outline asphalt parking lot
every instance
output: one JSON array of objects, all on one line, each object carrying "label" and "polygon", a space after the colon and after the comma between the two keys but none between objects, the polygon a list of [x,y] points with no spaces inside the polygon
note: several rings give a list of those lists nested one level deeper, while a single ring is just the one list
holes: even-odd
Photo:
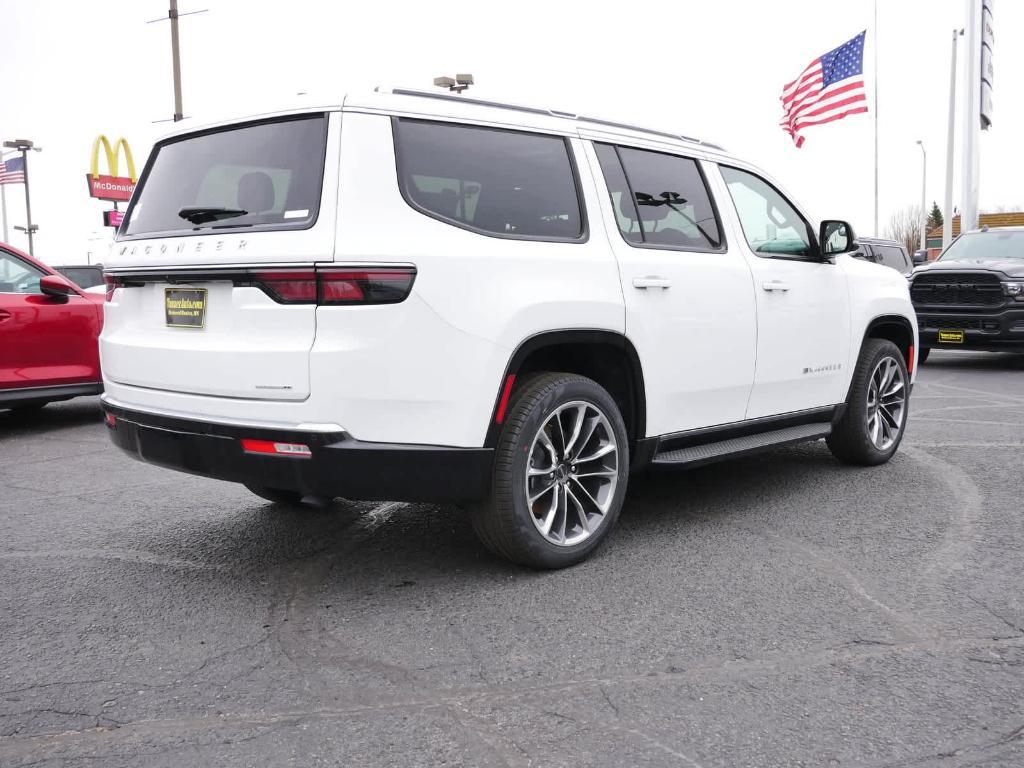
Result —
[{"label": "asphalt parking lot", "polygon": [[869,470],[839,466],[821,442],[691,471],[634,478],[618,531],[594,559],[555,574],[524,571],[492,558],[477,544],[461,509],[426,505],[336,503],[322,510],[290,511],[265,503],[242,488],[133,463],[108,444],[96,398],[53,405],[28,420],[0,412],[0,766],[933,766],[1020,766],[1024,759],[1024,356],[934,352],[917,381],[906,440],[890,465]]}]

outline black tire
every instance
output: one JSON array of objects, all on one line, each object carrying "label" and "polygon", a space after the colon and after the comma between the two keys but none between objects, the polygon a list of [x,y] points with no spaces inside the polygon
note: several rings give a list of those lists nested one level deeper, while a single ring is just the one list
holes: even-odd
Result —
[{"label": "black tire", "polygon": [[[624,499],[628,479],[629,449],[625,425],[616,403],[606,390],[590,379],[575,374],[543,373],[524,379],[515,391],[496,448],[490,495],[487,501],[473,508],[470,515],[477,535],[488,549],[499,556],[519,564],[538,569],[566,568],[585,559],[601,545],[615,525]],[[562,406],[579,401],[604,416],[606,423],[601,429],[614,436],[617,450],[614,469],[602,468],[613,473],[615,483],[605,498],[608,508],[595,529],[582,541],[567,545],[552,543],[539,530],[528,501],[526,487],[534,439],[553,413]],[[576,456],[587,446],[578,443]],[[571,486],[574,480],[564,480]]]},{"label": "black tire", "polygon": [[931,348],[925,347],[919,348],[917,359],[917,364],[924,364],[928,359]]},{"label": "black tire", "polygon": [[304,494],[296,491],[271,488],[260,486],[246,484],[245,487],[254,494],[266,500],[279,505],[297,507],[302,505]]},{"label": "black tire", "polygon": [[[879,465],[888,461],[897,450],[905,432],[909,409],[909,377],[902,353],[894,343],[881,339],[867,339],[864,344],[854,371],[844,413],[826,441],[834,457],[846,463],[870,466]],[[872,377],[878,365],[888,357],[894,360],[903,385],[904,404],[899,416],[898,431],[891,445],[883,449],[877,446],[872,439],[868,427],[869,415],[868,394]]]}]

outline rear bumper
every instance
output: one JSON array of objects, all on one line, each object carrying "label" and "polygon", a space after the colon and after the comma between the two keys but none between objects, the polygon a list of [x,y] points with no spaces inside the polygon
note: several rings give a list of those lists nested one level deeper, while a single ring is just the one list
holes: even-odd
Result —
[{"label": "rear bumper", "polygon": [[[343,432],[293,431],[231,425],[170,417],[126,409],[104,401],[103,408],[113,419],[107,418],[107,429],[113,443],[135,459],[159,466],[206,477],[315,495],[365,500],[420,501],[465,501],[482,498],[489,490],[493,449],[467,448],[359,442]],[[245,452],[242,446],[242,438],[308,445],[310,457],[264,455]]]},{"label": "rear bumper", "polygon": [[[1007,351],[1024,350],[1024,308],[1011,308],[985,313],[930,310],[924,308],[916,309],[919,331],[919,343],[921,347],[994,351]],[[963,331],[963,343],[939,341],[939,331]]]}]

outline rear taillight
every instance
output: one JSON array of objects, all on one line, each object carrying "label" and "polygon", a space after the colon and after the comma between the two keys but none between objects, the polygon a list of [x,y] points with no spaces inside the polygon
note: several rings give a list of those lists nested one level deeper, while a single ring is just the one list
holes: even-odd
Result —
[{"label": "rear taillight", "polygon": [[304,444],[290,443],[253,439],[241,439],[243,451],[250,453],[291,457],[298,458],[311,458],[312,453],[310,448]]},{"label": "rear taillight", "polygon": [[396,303],[404,300],[410,292],[416,273],[415,268],[396,268],[375,270],[326,270],[319,273],[320,283],[319,303],[323,305],[378,304]]},{"label": "rear taillight", "polygon": [[354,305],[398,303],[404,300],[409,294],[416,275],[416,268],[408,267],[372,269],[331,269],[325,270],[257,272],[246,278],[234,280],[236,285],[250,284],[260,288],[276,301],[287,304]]},{"label": "rear taillight", "polygon": [[112,301],[113,296],[116,289],[123,286],[123,282],[121,279],[111,275],[104,275],[105,286],[106,288],[105,297],[105,301],[109,302]]},{"label": "rear taillight", "polygon": [[253,282],[277,301],[284,303],[312,303],[316,301],[317,295],[317,277],[315,271],[301,271],[261,272],[253,275]]}]

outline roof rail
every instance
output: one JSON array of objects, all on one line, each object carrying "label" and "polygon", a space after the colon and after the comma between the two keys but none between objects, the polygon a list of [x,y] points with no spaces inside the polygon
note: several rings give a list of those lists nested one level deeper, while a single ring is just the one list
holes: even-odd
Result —
[{"label": "roof rail", "polygon": [[582,116],[575,113],[480,99],[455,94],[396,88],[390,92],[397,95],[411,96],[472,104],[526,113],[565,118],[606,127],[622,129],[682,141],[720,151],[726,151],[722,146],[696,138],[619,122]]}]

